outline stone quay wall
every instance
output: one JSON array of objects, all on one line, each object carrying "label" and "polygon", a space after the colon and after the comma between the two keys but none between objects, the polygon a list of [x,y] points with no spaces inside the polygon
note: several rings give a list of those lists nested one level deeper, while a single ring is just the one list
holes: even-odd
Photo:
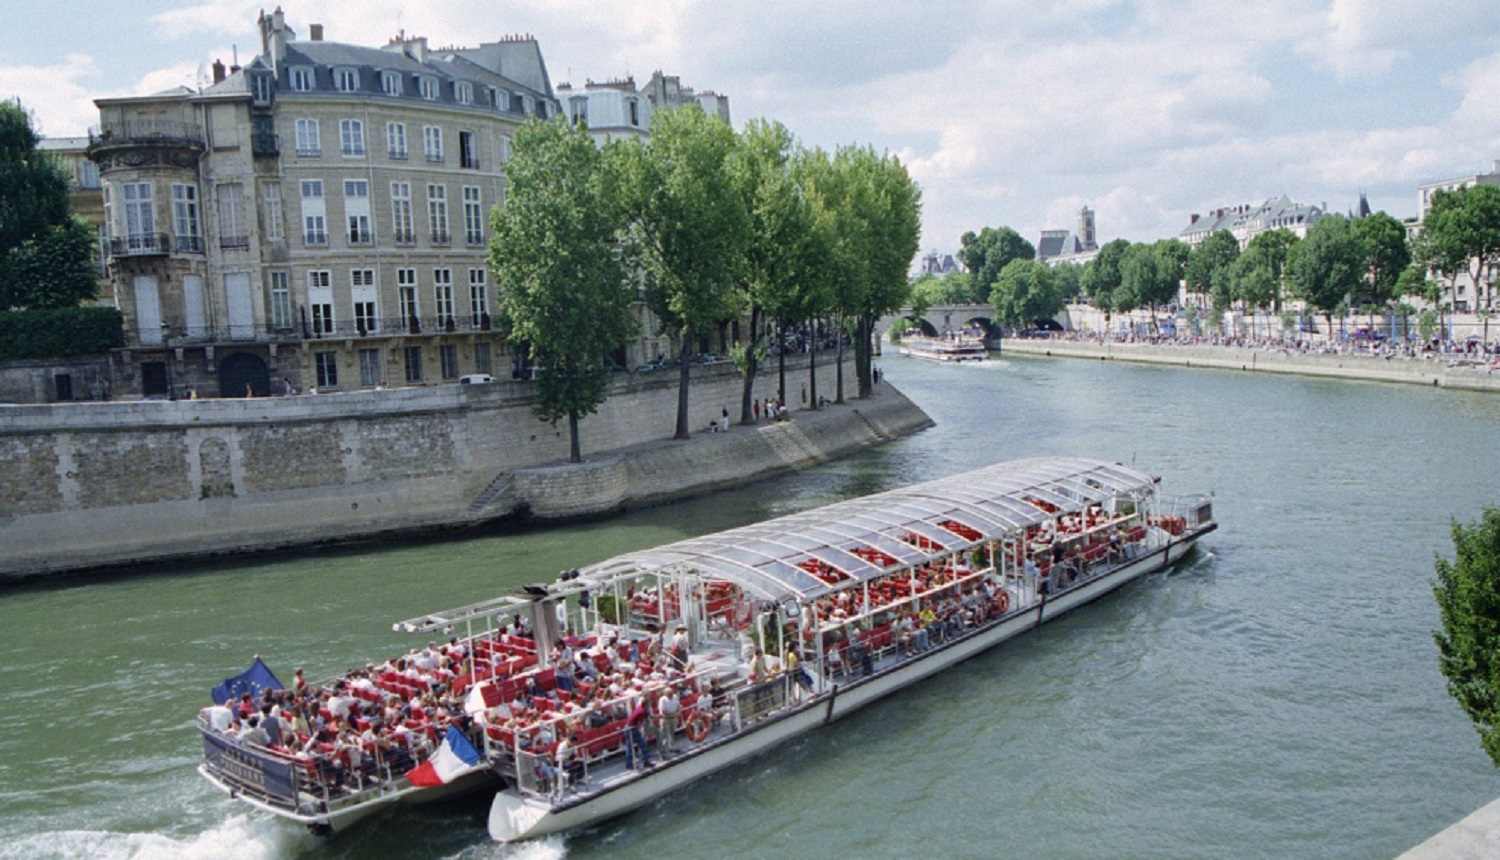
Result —
[{"label": "stone quay wall", "polygon": [[[806,378],[805,361],[787,362],[794,420],[709,434],[705,428],[727,408],[737,419],[742,377],[730,364],[694,368],[690,396],[693,440],[672,443],[677,397],[677,370],[621,375],[598,413],[579,422],[584,464],[566,464],[569,442],[565,421],[554,427],[535,419],[527,383],[455,385],[280,398],[86,403],[0,407],[0,579],[162,560],[195,558],[469,525],[521,513],[544,519],[586,516],[683,497],[821,461],[931,425],[926,415],[886,382],[868,399],[817,411],[798,411],[796,392]],[[833,363],[819,366],[819,389],[831,393],[834,377]],[[774,373],[757,377],[756,396],[776,390]],[[844,374],[852,390],[851,363]]]},{"label": "stone quay wall", "polygon": [[1450,362],[1451,357],[1434,359],[1286,352],[1277,349],[1202,345],[1159,345],[1140,343],[1104,343],[1006,338],[1003,343],[1002,353],[1162,364],[1253,372],[1288,374],[1343,379],[1411,384],[1477,391],[1500,392],[1500,373],[1481,365]]}]

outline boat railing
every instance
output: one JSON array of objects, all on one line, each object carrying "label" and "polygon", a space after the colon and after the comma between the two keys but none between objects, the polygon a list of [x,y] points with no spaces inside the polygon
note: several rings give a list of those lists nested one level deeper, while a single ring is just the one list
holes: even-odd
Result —
[{"label": "boat railing", "polygon": [[1158,505],[1159,515],[1153,518],[1153,525],[1157,525],[1175,537],[1187,533],[1191,533],[1213,523],[1212,498],[1207,495],[1187,495],[1161,498]]}]

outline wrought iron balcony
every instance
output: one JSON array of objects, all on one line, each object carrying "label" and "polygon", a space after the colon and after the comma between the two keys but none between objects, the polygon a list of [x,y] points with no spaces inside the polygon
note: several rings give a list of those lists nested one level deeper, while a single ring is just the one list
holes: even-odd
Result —
[{"label": "wrought iron balcony", "polygon": [[169,120],[131,119],[110,122],[89,131],[89,150],[91,157],[95,150],[123,146],[158,146],[183,147],[201,151],[207,147],[203,127],[195,124]]},{"label": "wrought iron balcony", "polygon": [[172,246],[171,238],[166,234],[154,233],[128,235],[127,237],[113,237],[109,239],[108,248],[110,256],[118,258],[123,257],[165,255],[171,252]]}]

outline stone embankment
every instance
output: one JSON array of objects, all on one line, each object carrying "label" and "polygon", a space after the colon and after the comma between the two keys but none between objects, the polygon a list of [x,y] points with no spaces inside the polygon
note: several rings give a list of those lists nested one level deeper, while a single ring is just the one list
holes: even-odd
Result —
[{"label": "stone embankment", "polygon": [[[930,418],[886,382],[871,397],[817,411],[798,410],[798,392],[806,373],[789,374],[794,420],[705,432],[727,407],[737,418],[741,376],[729,366],[695,369],[691,394],[693,439],[671,442],[677,395],[676,373],[631,374],[614,385],[608,402],[580,424],[585,464],[567,464],[567,430],[537,421],[525,385],[445,386],[285,398],[6,407],[0,414],[0,580],[64,571],[204,557],[470,526],[507,517],[563,518],[587,516],[680,498],[807,466],[931,426]],[[832,389],[833,366],[820,367],[820,388]],[[774,390],[773,375],[757,380],[757,394]]]},{"label": "stone embankment", "polygon": [[1003,341],[1002,353],[1100,360],[1112,360],[1264,373],[1274,373],[1368,381],[1390,382],[1479,391],[1500,392],[1500,374],[1492,366],[1456,361],[1451,357],[1437,359],[1330,354],[1290,351],[1271,348],[1053,340],[1030,340],[1009,338]]}]

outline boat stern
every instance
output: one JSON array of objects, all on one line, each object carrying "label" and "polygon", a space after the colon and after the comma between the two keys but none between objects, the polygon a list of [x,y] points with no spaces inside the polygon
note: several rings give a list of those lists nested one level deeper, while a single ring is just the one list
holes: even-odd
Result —
[{"label": "boat stern", "polygon": [[552,830],[547,825],[554,809],[549,803],[535,798],[523,797],[511,791],[499,791],[494,797],[488,819],[488,830],[493,839],[503,843],[525,839],[544,834]]}]

